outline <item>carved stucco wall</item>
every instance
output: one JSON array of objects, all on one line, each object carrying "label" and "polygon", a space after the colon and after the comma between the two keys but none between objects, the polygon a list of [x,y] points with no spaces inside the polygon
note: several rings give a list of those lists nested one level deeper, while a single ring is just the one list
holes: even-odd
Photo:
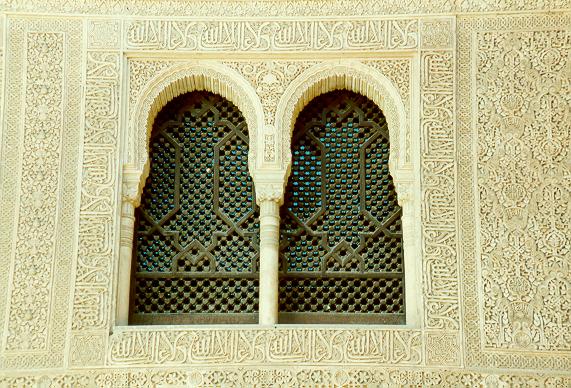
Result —
[{"label": "carved stucco wall", "polygon": [[[0,155],[0,279],[0,385],[45,385],[98,386],[303,384],[530,385],[567,386],[571,384],[571,320],[570,143],[571,14],[569,1],[383,1],[300,1],[202,2],[128,0],[91,2],[22,0],[0,3],[0,108],[2,145]],[[212,63],[232,69],[251,85],[261,102],[266,133],[258,139],[257,159],[274,168],[290,130],[276,119],[277,107],[290,85],[316,66],[346,61],[375,69],[391,82],[405,108],[408,132],[400,133],[411,166],[418,166],[420,182],[407,195],[419,198],[419,275],[420,315],[418,327],[313,327],[127,328],[114,326],[120,235],[121,167],[127,160],[135,105],[154,81],[174,67]]]}]

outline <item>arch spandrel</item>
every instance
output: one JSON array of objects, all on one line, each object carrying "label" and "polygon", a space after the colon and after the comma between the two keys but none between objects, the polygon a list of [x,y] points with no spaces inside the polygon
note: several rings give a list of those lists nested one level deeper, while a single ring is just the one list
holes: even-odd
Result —
[{"label": "arch spandrel", "polygon": [[128,170],[135,171],[139,176],[138,180],[140,184],[145,181],[149,168],[148,150],[149,140],[154,121],[157,115],[166,104],[174,98],[184,93],[195,91],[208,91],[220,95],[235,104],[240,110],[244,116],[247,124],[250,139],[249,168],[252,175],[257,167],[258,154],[260,134],[263,130],[264,116],[262,105],[258,96],[250,83],[234,70],[219,63],[201,61],[200,65],[186,63],[170,68],[157,76],[151,81],[136,103],[133,112],[130,112],[129,133],[127,144],[126,156],[124,165],[129,167]]}]

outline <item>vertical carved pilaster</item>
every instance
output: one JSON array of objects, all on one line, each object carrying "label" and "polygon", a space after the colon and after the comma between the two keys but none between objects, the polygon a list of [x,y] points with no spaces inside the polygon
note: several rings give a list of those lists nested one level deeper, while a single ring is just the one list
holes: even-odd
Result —
[{"label": "vertical carved pilaster", "polygon": [[278,301],[279,281],[278,277],[279,269],[279,227],[280,221],[279,210],[280,206],[283,202],[283,184],[269,185],[266,184],[256,189],[257,195],[257,200],[260,207],[260,266],[259,305],[259,324],[264,325],[270,325],[277,324],[278,320]]},{"label": "vertical carved pilaster", "polygon": [[121,214],[120,244],[119,261],[119,274],[116,325],[128,325],[130,280],[133,242],[135,215],[134,217],[135,208],[139,206],[141,193],[141,186],[140,182],[141,172],[125,166],[123,176]]}]

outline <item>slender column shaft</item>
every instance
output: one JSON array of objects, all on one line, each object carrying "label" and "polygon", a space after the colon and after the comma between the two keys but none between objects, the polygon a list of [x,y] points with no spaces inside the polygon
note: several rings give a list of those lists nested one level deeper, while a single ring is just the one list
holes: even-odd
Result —
[{"label": "slender column shaft", "polygon": [[132,200],[123,198],[122,207],[121,223],[120,238],[119,269],[117,307],[117,314],[116,325],[127,325],[128,321],[130,300],[131,265],[132,259],[133,240],[134,228],[134,215],[135,205]]},{"label": "slender column shaft", "polygon": [[278,283],[279,261],[279,203],[275,200],[264,200],[260,202],[260,274],[259,297],[259,324],[264,325],[273,325],[278,323]]}]

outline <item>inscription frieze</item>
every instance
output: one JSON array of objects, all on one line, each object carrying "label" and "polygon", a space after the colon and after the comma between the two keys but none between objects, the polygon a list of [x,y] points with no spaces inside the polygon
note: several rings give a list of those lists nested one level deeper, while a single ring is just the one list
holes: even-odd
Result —
[{"label": "inscription frieze", "polygon": [[370,20],[358,21],[350,20],[258,21],[222,21],[136,20],[129,22],[126,28],[127,40],[127,48],[133,50],[174,50],[197,51],[310,51],[415,49],[418,44],[418,19],[396,19],[394,20]]},{"label": "inscription frieze", "polygon": [[169,330],[135,331],[118,332],[111,337],[110,348],[110,365],[130,364],[171,365],[226,363],[255,364],[292,362],[330,364],[349,363],[354,362],[364,364],[397,364],[417,365],[422,362],[422,337],[420,331],[374,330],[351,330],[347,329],[333,330],[320,329],[240,330],[203,330],[198,329],[185,331]]}]

